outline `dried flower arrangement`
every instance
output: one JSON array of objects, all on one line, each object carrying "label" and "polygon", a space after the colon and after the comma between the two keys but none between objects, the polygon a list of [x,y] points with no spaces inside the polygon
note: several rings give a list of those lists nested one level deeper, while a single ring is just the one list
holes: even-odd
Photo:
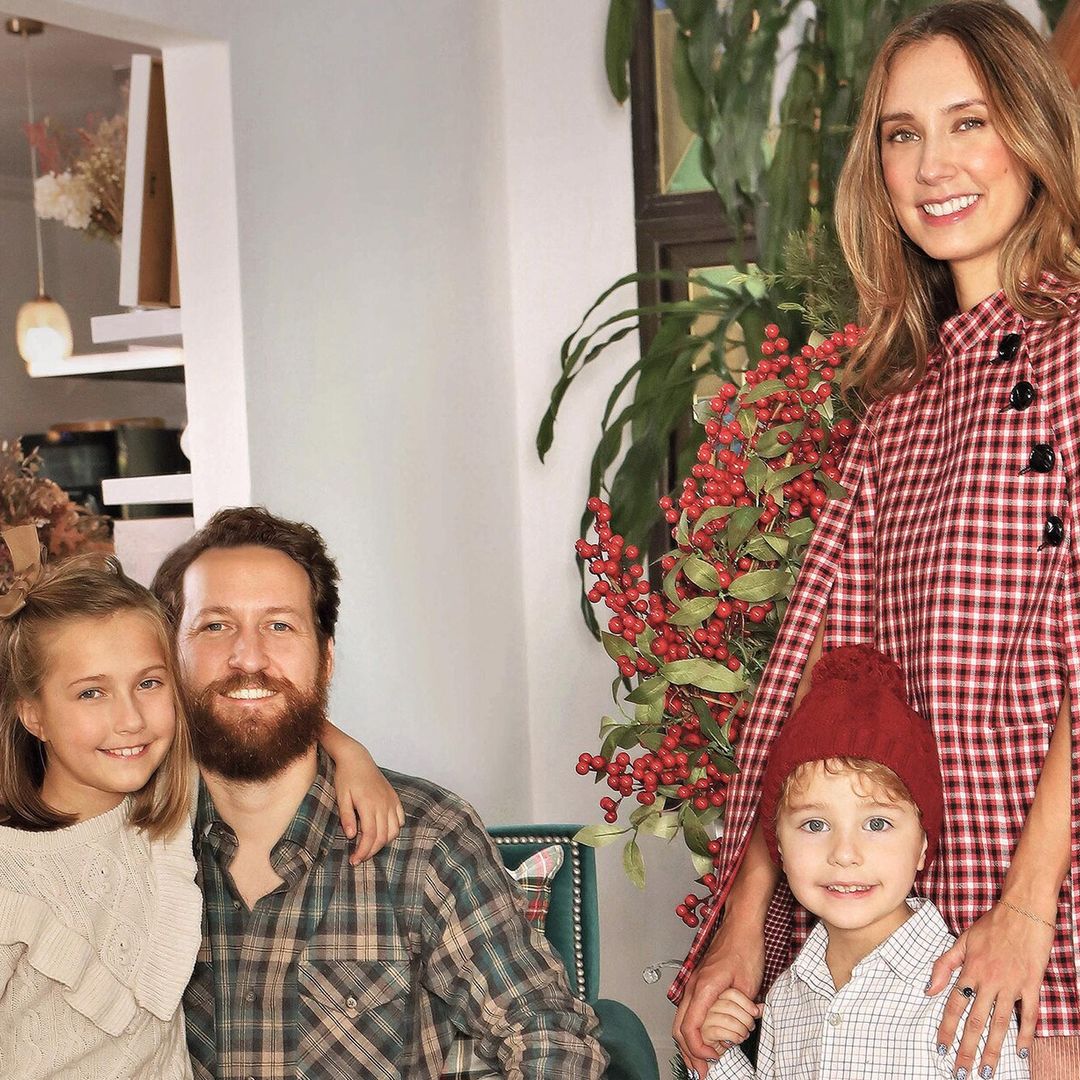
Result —
[{"label": "dried flower arrangement", "polygon": [[[36,451],[24,454],[17,440],[0,440],[0,529],[23,524],[34,524],[50,557],[56,559],[88,551],[112,552],[113,546],[110,536],[110,520],[106,516],[94,514],[75,502],[54,482],[40,475],[42,463]],[[12,581],[10,560],[6,548],[0,545],[0,588],[8,588]]]},{"label": "dried flower arrangement", "polygon": [[109,118],[88,116],[86,126],[78,128],[73,136],[49,117],[26,128],[28,140],[37,153],[42,173],[35,182],[35,210],[39,218],[60,220],[66,226],[83,231],[89,235],[117,241],[121,235],[127,135],[126,113],[119,113]]}]

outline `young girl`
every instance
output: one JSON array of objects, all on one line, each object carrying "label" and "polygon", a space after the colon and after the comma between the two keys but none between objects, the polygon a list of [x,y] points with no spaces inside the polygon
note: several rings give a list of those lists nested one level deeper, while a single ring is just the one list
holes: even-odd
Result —
[{"label": "young girl", "polygon": [[124,575],[116,559],[84,555],[43,570],[36,530],[27,525],[4,533],[16,570],[16,584],[0,601],[0,1073],[35,1080],[60,1077],[172,1080],[191,1077],[180,1004],[201,938],[202,901],[194,880],[190,815],[193,774],[190,739],[178,691],[170,632],[154,596]]},{"label": "young girl", "polygon": [[[717,895],[672,994],[684,990],[674,1031],[687,1056],[700,1066],[709,1052],[700,1035],[703,1013],[731,985],[752,996],[784,966],[809,924],[771,866],[756,816],[759,785],[771,744],[824,648],[869,641],[896,659],[908,673],[914,705],[932,722],[941,748],[946,810],[940,858],[917,886],[937,904],[959,939],[935,967],[930,994],[961,968],[938,1038],[948,1046],[970,1001],[956,1074],[992,1076],[1009,1013],[1020,1004],[1019,1053],[1031,1056],[1033,1078],[1080,1076],[1080,994],[1076,912],[1080,910],[1080,863],[1069,823],[1080,811],[1071,704],[1080,686],[1080,571],[1074,534],[1080,441],[1080,147],[1074,94],[1034,30],[1008,6],[986,0],[960,0],[928,9],[892,32],[871,72],[837,197],[837,228],[859,291],[862,321],[869,329],[846,371],[847,384],[868,407],[846,463],[847,500],[833,503],[819,524],[738,751],[741,772],[731,787]],[[976,1060],[977,1040],[989,1024],[985,1052]]]}]

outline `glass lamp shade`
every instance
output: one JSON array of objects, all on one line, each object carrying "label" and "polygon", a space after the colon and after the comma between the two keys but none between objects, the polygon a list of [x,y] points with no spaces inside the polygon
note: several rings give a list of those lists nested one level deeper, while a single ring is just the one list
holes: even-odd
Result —
[{"label": "glass lamp shade", "polygon": [[34,300],[24,303],[19,310],[16,323],[17,349],[27,365],[55,362],[71,356],[73,348],[72,332],[69,318],[61,305],[43,294]]}]

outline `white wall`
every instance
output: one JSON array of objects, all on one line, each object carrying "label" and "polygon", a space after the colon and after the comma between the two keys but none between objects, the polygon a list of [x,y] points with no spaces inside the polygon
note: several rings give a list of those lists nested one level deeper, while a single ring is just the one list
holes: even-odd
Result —
[{"label": "white wall", "polygon": [[[557,0],[544,4],[505,4],[501,9],[508,167],[509,234],[522,517],[522,541],[534,806],[537,821],[600,821],[598,799],[610,792],[573,772],[578,753],[595,749],[600,717],[613,709],[609,688],[616,669],[584,627],[578,605],[580,585],[573,559],[573,547],[588,490],[588,469],[606,397],[618,375],[637,355],[632,337],[576,381],[561,408],[552,450],[542,466],[535,451],[535,434],[559,367],[558,346],[598,294],[636,266],[629,107],[618,107],[607,89],[603,65],[603,34],[607,3]],[[648,987],[640,978],[643,967],[685,953],[689,933],[672,911],[688,890],[690,864],[684,847],[643,840],[648,875],[646,892],[638,892],[623,875],[620,846],[597,851],[602,933],[602,993],[630,1004],[647,1023],[664,1069],[674,1049],[670,1039],[672,1009],[664,994],[669,979]],[[636,302],[631,288],[606,310],[610,314]]]},{"label": "white wall", "polygon": [[210,0],[28,0],[28,13],[166,48],[199,38],[225,41],[231,70],[246,402],[252,498],[283,514],[316,523],[339,557],[344,582],[335,717],[392,767],[420,772],[467,794],[491,820],[527,820],[531,805],[511,355],[496,3],[423,1],[403,6],[330,0],[217,3]]},{"label": "white wall", "polygon": [[[15,319],[19,306],[36,292],[36,265],[29,175],[20,179],[0,177],[0,439],[42,432],[54,423],[92,419],[145,416],[163,417],[171,426],[183,426],[185,410],[182,386],[83,379],[30,379],[15,346]],[[47,290],[65,306],[72,324],[76,352],[91,350],[89,322],[90,316],[117,311],[118,253],[106,241],[92,240],[55,222],[45,222],[42,229]]]}]

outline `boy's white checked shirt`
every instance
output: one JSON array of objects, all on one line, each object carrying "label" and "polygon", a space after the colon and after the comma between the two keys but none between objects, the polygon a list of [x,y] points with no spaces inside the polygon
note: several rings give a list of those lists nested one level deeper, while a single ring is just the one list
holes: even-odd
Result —
[{"label": "boy's white checked shirt", "polygon": [[[943,1057],[937,1053],[937,1032],[952,985],[934,998],[924,993],[935,960],[955,942],[936,907],[929,900],[908,900],[915,914],[853,969],[850,981],[837,992],[826,962],[827,931],[817,923],[791,966],[781,974],[767,995],[762,1021],[757,1072],[737,1046],[710,1067],[707,1080],[910,1080],[934,1080],[954,1076],[959,1037]],[[1029,1080],[1029,1063],[1016,1057],[1017,1023],[1014,1015],[1005,1038],[994,1080]],[[971,1078],[978,1077],[983,1043],[981,1039]]]}]

